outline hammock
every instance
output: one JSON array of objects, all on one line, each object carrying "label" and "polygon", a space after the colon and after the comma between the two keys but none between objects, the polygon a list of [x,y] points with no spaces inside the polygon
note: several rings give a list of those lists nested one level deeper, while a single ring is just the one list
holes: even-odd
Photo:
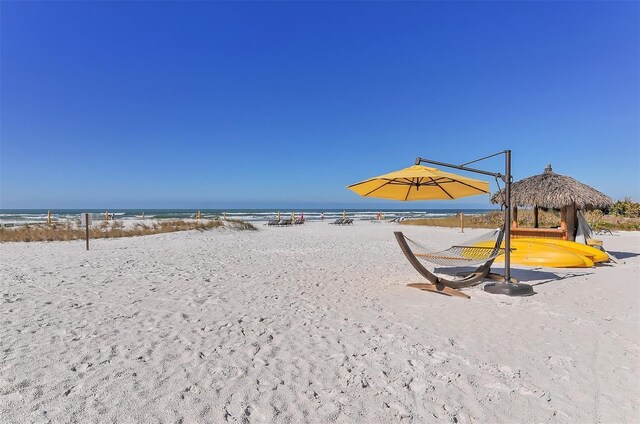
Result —
[{"label": "hammock", "polygon": [[[414,253],[407,242],[408,241],[424,252],[426,249],[418,243],[409,239],[401,232],[394,232],[397,241],[406,257],[412,265],[429,283],[408,284],[409,286],[423,290],[432,291],[452,296],[460,296],[469,298],[469,296],[459,291],[459,289],[479,284],[482,280],[487,278],[500,281],[502,277],[495,274],[490,273],[490,267],[496,257],[504,253],[504,248],[500,248],[504,234],[503,230],[499,229],[470,240],[465,245],[455,246],[445,250],[433,253]],[[423,266],[419,259],[442,265],[458,266],[482,263],[475,271],[457,279],[451,279],[436,275]]]},{"label": "hammock", "polygon": [[445,250],[434,252],[427,252],[427,249],[419,243],[404,236],[404,238],[417,248],[413,250],[415,256],[422,260],[439,265],[448,266],[460,266],[481,264],[493,259],[504,253],[504,248],[499,247],[502,241],[503,233],[499,228],[490,232],[474,238],[461,245],[455,245]]}]

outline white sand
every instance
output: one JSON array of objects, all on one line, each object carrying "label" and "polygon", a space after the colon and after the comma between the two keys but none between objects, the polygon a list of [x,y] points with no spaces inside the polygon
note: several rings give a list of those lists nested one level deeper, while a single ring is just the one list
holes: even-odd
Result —
[{"label": "white sand", "polygon": [[311,422],[372,423],[376,422],[579,423],[635,423],[640,413],[640,233],[619,232],[601,238],[625,263],[588,269],[514,269],[513,276],[534,285],[537,295],[521,299],[487,294],[477,287],[466,291],[473,299],[451,298],[406,287],[405,283],[422,281],[398,248],[391,231],[401,229],[411,236],[441,248],[477,235],[481,231],[411,227],[363,222],[345,228],[312,221],[302,226],[283,228],[260,227],[258,232],[219,230],[93,241],[87,253],[82,242],[0,244],[0,422],[29,422]]}]

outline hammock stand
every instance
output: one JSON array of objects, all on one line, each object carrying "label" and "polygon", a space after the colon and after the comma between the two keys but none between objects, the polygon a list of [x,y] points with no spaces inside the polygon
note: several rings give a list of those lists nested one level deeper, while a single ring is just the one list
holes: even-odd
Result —
[{"label": "hammock stand", "polygon": [[[504,267],[505,277],[497,276],[498,282],[485,284],[483,291],[494,294],[502,294],[510,296],[529,296],[535,293],[532,286],[518,282],[510,276],[510,256],[511,250],[510,246],[511,210],[511,186],[512,182],[511,167],[511,150],[506,150],[460,165],[452,164],[416,157],[416,165],[427,163],[492,176],[505,182],[504,200],[505,225],[504,230],[505,238]],[[455,287],[462,283],[440,278],[435,276],[422,266],[406,243],[405,236],[400,237],[396,233],[396,238],[406,256],[419,273],[432,282],[432,287],[418,287],[424,290],[433,291],[445,294],[470,298]],[[467,165],[497,156],[505,154],[505,174],[497,173],[469,167]],[[493,259],[491,259],[466,278],[465,287],[479,283],[484,277],[493,279],[495,274],[488,272]]]},{"label": "hammock stand", "polygon": [[[439,293],[445,295],[463,297],[469,299],[468,295],[460,291],[460,289],[480,284],[485,279],[501,282],[505,282],[505,277],[490,272],[490,268],[496,257],[504,253],[505,249],[501,248],[504,232],[500,229],[494,247],[462,246],[455,246],[440,252],[426,254],[414,253],[408,244],[406,236],[401,232],[393,232],[405,256],[412,265],[430,283],[412,283],[407,285],[421,290]],[[449,279],[436,275],[423,266],[418,257],[436,264],[445,265],[471,265],[485,262],[473,272],[464,275],[458,279]]]}]

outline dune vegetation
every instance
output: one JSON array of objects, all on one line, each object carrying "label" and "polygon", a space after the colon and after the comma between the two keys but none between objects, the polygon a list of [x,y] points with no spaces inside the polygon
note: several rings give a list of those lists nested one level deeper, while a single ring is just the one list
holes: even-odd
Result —
[{"label": "dune vegetation", "polygon": [[[635,231],[640,230],[640,216],[628,216],[622,213],[604,212],[600,210],[584,211],[585,217],[591,227],[595,230],[628,230]],[[471,215],[463,215],[463,223],[465,228],[498,228],[504,221],[504,213],[499,211],[493,211],[485,214]],[[417,225],[447,227],[461,227],[461,221],[460,216],[452,216],[444,218],[418,219],[401,221],[405,225]],[[554,210],[539,210],[538,219],[539,227],[551,228],[561,226],[560,211]],[[533,227],[534,217],[532,209],[518,209],[518,227]],[[627,210],[635,212],[638,208],[633,206],[627,206]],[[623,209],[622,205],[618,210]]]},{"label": "dune vegetation", "polygon": [[[165,221],[152,221],[148,223],[136,223],[130,226],[126,226],[123,221],[104,221],[90,228],[90,239],[96,239],[141,236],[191,230],[205,231],[221,227],[242,230],[257,230],[253,224],[238,220],[201,220],[195,221],[173,220]],[[79,228],[71,223],[54,223],[50,225],[38,224],[7,228],[0,228],[0,242],[60,241],[85,239],[85,228]]]}]

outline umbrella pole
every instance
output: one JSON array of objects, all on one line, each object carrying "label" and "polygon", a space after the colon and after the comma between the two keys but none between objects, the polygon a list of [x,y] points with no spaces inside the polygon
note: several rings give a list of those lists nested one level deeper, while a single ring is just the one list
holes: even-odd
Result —
[{"label": "umbrella pole", "polygon": [[505,282],[511,282],[510,269],[510,258],[511,236],[510,227],[511,229],[511,150],[505,150],[505,200],[505,238],[506,236],[505,245]]}]

